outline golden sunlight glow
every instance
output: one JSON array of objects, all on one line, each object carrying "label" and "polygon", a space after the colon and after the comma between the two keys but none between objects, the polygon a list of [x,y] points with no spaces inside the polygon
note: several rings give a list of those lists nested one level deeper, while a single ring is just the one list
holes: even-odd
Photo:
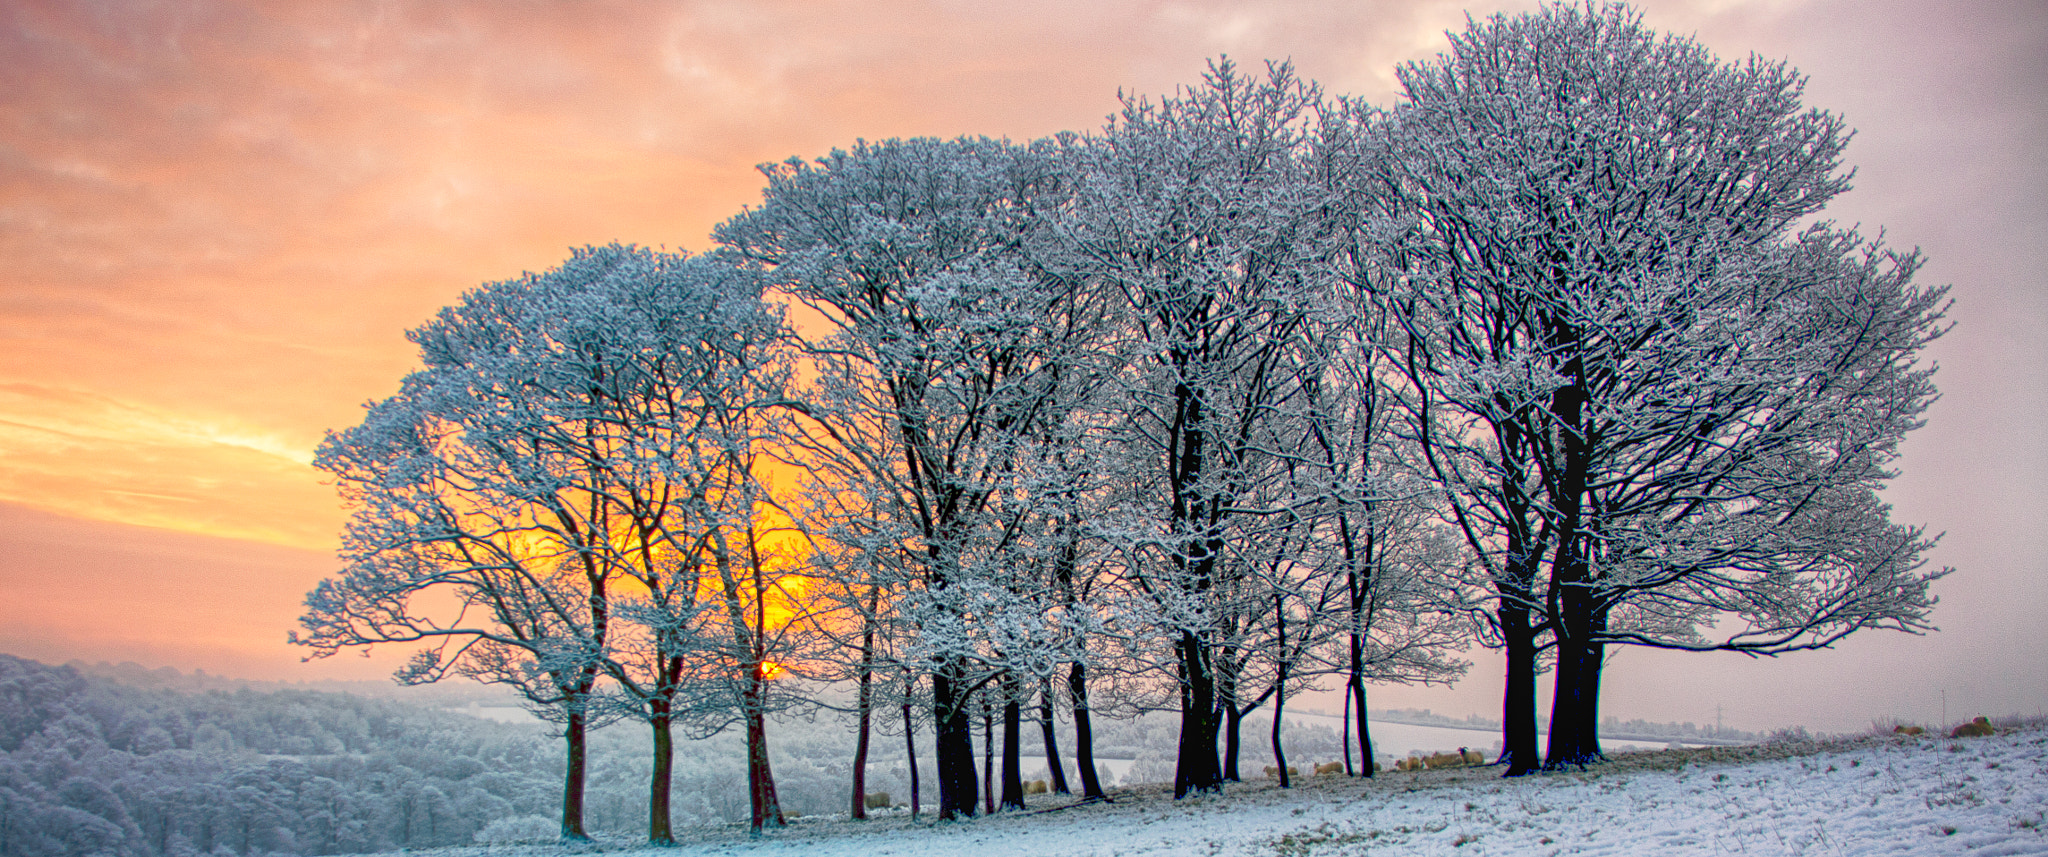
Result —
[{"label": "golden sunlight glow", "polygon": [[84,391],[27,384],[0,384],[0,500],[64,514],[316,550],[332,550],[341,519],[338,501],[310,466],[312,448],[242,424],[233,418],[171,412]]},{"label": "golden sunlight glow", "polygon": [[[472,498],[459,492],[439,499],[456,507],[468,530],[479,535],[470,546],[483,549],[482,566],[511,565],[533,583],[574,592],[588,586],[581,576],[592,571],[604,575],[610,599],[626,602],[647,599],[651,585],[690,588],[689,601],[710,608],[701,613],[702,633],[747,653],[740,663],[761,659],[762,679],[773,679],[790,672],[792,654],[784,641],[793,624],[814,619],[820,611],[812,545],[783,510],[792,497],[759,498],[747,520],[730,522],[715,532],[690,532],[691,522],[681,518],[664,521],[673,537],[647,542],[644,524],[620,515],[567,528],[538,506],[487,509],[470,505]],[[644,650],[651,642],[630,623],[614,626],[618,644],[629,650]],[[606,539],[597,568],[587,570],[577,559],[590,556],[575,544],[587,538]],[[557,498],[562,509],[587,509],[602,505],[575,488]],[[769,492],[795,484],[786,474],[755,473]],[[457,616],[465,606],[458,600],[431,606],[436,616]],[[455,567],[476,561],[464,553],[443,558]],[[644,486],[634,492],[648,497],[664,493]],[[722,501],[714,495],[709,505],[718,507]]]}]

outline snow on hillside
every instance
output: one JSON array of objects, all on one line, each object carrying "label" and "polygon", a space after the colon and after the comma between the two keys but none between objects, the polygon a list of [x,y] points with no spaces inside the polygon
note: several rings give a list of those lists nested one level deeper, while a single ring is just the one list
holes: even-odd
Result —
[{"label": "snow on hillside", "polygon": [[1263,781],[1231,787],[1226,794],[1175,801],[1160,787],[1120,790],[1111,804],[1084,806],[1040,799],[1033,812],[938,824],[895,815],[855,824],[840,818],[809,818],[753,839],[734,826],[687,829],[682,849],[650,851],[615,841],[572,850],[553,845],[483,846],[410,852],[448,857],[550,857],[567,853],[773,855],[836,857],[859,855],[1207,855],[1642,855],[1801,854],[1828,855],[2048,855],[2048,728],[2037,724],[1986,738],[1953,739],[1870,737],[1831,742],[1779,741],[1757,746],[1624,754],[1586,772],[1503,780],[1486,768],[1385,775],[1372,782],[1312,777],[1290,792]]}]

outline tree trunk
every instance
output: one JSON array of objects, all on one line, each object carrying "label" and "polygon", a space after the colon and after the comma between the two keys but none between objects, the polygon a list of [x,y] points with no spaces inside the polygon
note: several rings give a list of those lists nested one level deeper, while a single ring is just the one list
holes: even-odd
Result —
[{"label": "tree trunk", "polygon": [[968,695],[957,692],[955,680],[943,669],[932,676],[934,698],[935,740],[940,792],[940,820],[946,820],[961,816],[972,817],[977,813],[979,800],[971,737],[971,717]]},{"label": "tree trunk", "polygon": [[[1558,516],[1558,541],[1551,567],[1551,620],[1557,655],[1549,745],[1544,768],[1582,767],[1601,758],[1596,735],[1597,701],[1589,694],[1597,694],[1600,646],[1594,642],[1591,543],[1584,516],[1590,461],[1590,444],[1581,423],[1586,394],[1583,363],[1574,355],[1561,369],[1565,377],[1578,379],[1553,391],[1551,410],[1555,420],[1562,461],[1554,478],[1546,473],[1545,486]],[[1559,322],[1551,339],[1565,346],[1576,346],[1580,338],[1575,326]]]},{"label": "tree trunk", "polygon": [[1239,755],[1241,751],[1241,727],[1243,716],[1238,707],[1233,701],[1224,705],[1224,748],[1222,757],[1221,780],[1228,782],[1242,782],[1239,773]]},{"label": "tree trunk", "polygon": [[[1370,778],[1374,776],[1376,756],[1371,741],[1364,683],[1364,655],[1365,633],[1371,620],[1360,616],[1366,612],[1367,595],[1374,582],[1373,573],[1361,573],[1361,568],[1376,569],[1378,558],[1378,523],[1372,519],[1373,504],[1367,502],[1363,544],[1359,544],[1346,517],[1339,516],[1339,532],[1346,562],[1346,583],[1351,622],[1348,638],[1348,669],[1346,681],[1346,712],[1356,709],[1359,768],[1353,773],[1349,751],[1351,746],[1350,719],[1345,721],[1346,774]],[[1361,472],[1370,473],[1370,452],[1361,466]]]},{"label": "tree trunk", "polygon": [[781,827],[786,823],[780,809],[769,761],[765,725],[764,702],[766,678],[764,667],[757,663],[751,670],[743,701],[747,731],[749,787],[752,810],[750,830],[757,833],[765,826]]},{"label": "tree trunk", "polygon": [[[1282,741],[1282,718],[1284,710],[1284,693],[1277,693],[1274,698],[1275,706],[1271,729],[1271,743],[1278,773],[1279,784],[1281,788],[1292,788]],[[1278,681],[1284,686],[1287,676],[1287,668],[1284,663],[1279,666]]]},{"label": "tree trunk", "polygon": [[[1537,748],[1536,665],[1538,627],[1532,624],[1533,588],[1542,549],[1525,524],[1530,502],[1519,490],[1520,481],[1505,481],[1503,502],[1513,525],[1508,528],[1505,563],[1495,583],[1496,619],[1502,639],[1505,665],[1502,723],[1502,754],[1497,763],[1505,765],[1504,777],[1522,776],[1538,770],[1541,763]],[[1504,454],[1522,455],[1527,446],[1523,434],[1513,423],[1498,427],[1498,441]]]},{"label": "tree trunk", "polygon": [[1290,658],[1287,647],[1287,631],[1284,595],[1279,589],[1274,592],[1276,663],[1276,677],[1271,691],[1274,707],[1270,739],[1277,765],[1279,783],[1282,788],[1291,788],[1291,779],[1288,772],[1282,742],[1283,719],[1286,683],[1288,679]]},{"label": "tree trunk", "polygon": [[907,679],[902,712],[910,788],[910,807],[912,819],[916,821],[921,811],[921,784],[914,738],[914,725],[911,700],[914,696],[915,678]]},{"label": "tree trunk", "polygon": [[993,713],[990,706],[984,696],[981,705],[984,730],[984,745],[982,770],[982,793],[985,804],[984,811],[991,814],[995,811],[994,764]]},{"label": "tree trunk", "polygon": [[858,721],[856,745],[852,769],[851,798],[849,817],[855,820],[867,819],[865,782],[871,730],[872,706],[872,688],[873,632],[871,628],[864,631],[857,700]]},{"label": "tree trunk", "polygon": [[566,750],[565,781],[561,825],[561,836],[564,841],[588,841],[583,822],[584,792],[587,767],[586,713],[580,703],[571,701],[568,705],[564,727]]},{"label": "tree trunk", "polygon": [[1351,714],[1353,702],[1353,697],[1348,687],[1343,695],[1343,704],[1340,734],[1346,776],[1355,776],[1352,758]]},{"label": "tree trunk", "polygon": [[1536,644],[1528,609],[1504,597],[1496,612],[1502,636],[1506,671],[1503,704],[1503,751],[1498,763],[1506,765],[1504,776],[1513,778],[1539,770],[1536,706]]},{"label": "tree trunk", "polygon": [[1604,759],[1598,738],[1598,700],[1605,645],[1595,641],[1602,628],[1595,609],[1581,602],[1588,600],[1577,587],[1561,599],[1568,632],[1558,636],[1558,666],[1554,678],[1554,690],[1548,751],[1544,763],[1545,769],[1578,768]]},{"label": "tree trunk", "polygon": [[1050,779],[1050,790],[1052,794],[1070,795],[1071,791],[1063,770],[1056,737],[1054,705],[1050,678],[1041,682],[1040,695],[1040,718],[1042,730],[1042,741]]},{"label": "tree trunk", "polygon": [[1216,749],[1217,713],[1214,680],[1207,661],[1207,653],[1195,633],[1183,630],[1177,647],[1183,678],[1182,713],[1176,769],[1175,798],[1181,798],[1194,791],[1221,791],[1221,776]]},{"label": "tree trunk", "polygon": [[1074,712],[1076,736],[1077,771],[1082,784],[1084,801],[1106,800],[1106,795],[1101,786],[1093,755],[1092,721],[1086,682],[1086,666],[1076,661],[1069,669],[1068,687]]},{"label": "tree trunk", "polygon": [[649,844],[659,846],[675,845],[670,812],[673,756],[673,742],[669,700],[661,698],[649,700],[652,716],[650,720],[653,734],[653,766],[650,788],[649,827]]},{"label": "tree trunk", "polygon": [[1011,676],[1006,676],[1003,682],[1005,697],[1003,712],[1003,753],[1001,781],[1002,789],[1001,806],[1006,809],[1021,810],[1025,808],[1025,799],[1020,767],[1021,707],[1019,683]]},{"label": "tree trunk", "polygon": [[1246,711],[1240,708],[1237,683],[1238,673],[1243,667],[1235,662],[1238,653],[1230,647],[1226,647],[1211,659],[1218,713],[1217,723],[1222,735],[1219,739],[1224,748],[1220,758],[1220,775],[1223,782],[1240,782],[1238,775],[1241,747],[1241,723]]},{"label": "tree trunk", "polygon": [[1356,739],[1360,755],[1360,766],[1358,776],[1373,777],[1375,773],[1376,756],[1370,732],[1366,690],[1360,670],[1355,669],[1350,677],[1349,700],[1356,700],[1350,707],[1357,711],[1356,722]]},{"label": "tree trunk", "polygon": [[[1204,400],[1187,380],[1186,370],[1194,358],[1190,349],[1177,345],[1169,349],[1167,360],[1176,371],[1172,436],[1169,442],[1170,531],[1183,534],[1203,534],[1197,553],[1179,549],[1173,559],[1187,596],[1201,597],[1209,591],[1223,545],[1213,526],[1222,513],[1215,507],[1221,498],[1201,494],[1206,441]],[[1221,791],[1221,779],[1216,746],[1218,719],[1215,681],[1209,649],[1194,631],[1182,628],[1176,648],[1181,683],[1181,720],[1174,792],[1176,800],[1193,791]],[[1169,322],[1177,326],[1191,322],[1176,317]]]},{"label": "tree trunk", "polygon": [[1548,747],[1544,764],[1545,769],[1580,768],[1603,759],[1597,736],[1597,698],[1602,647],[1597,643],[1585,644],[1575,640],[1568,646],[1560,639]]}]

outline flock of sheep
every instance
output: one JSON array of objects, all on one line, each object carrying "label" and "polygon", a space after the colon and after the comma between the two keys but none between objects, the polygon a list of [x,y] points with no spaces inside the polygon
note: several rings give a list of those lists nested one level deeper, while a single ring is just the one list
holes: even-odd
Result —
[{"label": "flock of sheep", "polygon": [[[1456,753],[1439,752],[1426,755],[1416,753],[1407,758],[1395,761],[1395,771],[1417,771],[1428,769],[1447,768],[1486,764],[1485,757],[1481,751],[1460,747]],[[1338,774],[1344,772],[1345,764],[1341,762],[1330,762],[1315,765],[1312,772],[1316,775]],[[1278,767],[1269,765],[1264,768],[1267,778],[1278,778]],[[1299,770],[1290,765],[1287,772],[1290,778],[1299,775]],[[1374,772],[1384,771],[1384,767],[1375,761]]]},{"label": "flock of sheep", "polygon": [[[1997,730],[1985,716],[1979,716],[1970,721],[1956,726],[1950,733],[1950,738],[1981,737],[1995,734]],[[1925,734],[1926,730],[1922,727],[1914,725],[1898,725],[1892,730],[1894,734],[1909,736],[1917,736]]]}]

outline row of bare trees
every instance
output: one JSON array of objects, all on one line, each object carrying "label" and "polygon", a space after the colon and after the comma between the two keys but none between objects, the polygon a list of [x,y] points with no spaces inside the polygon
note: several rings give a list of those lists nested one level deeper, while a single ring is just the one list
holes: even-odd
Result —
[{"label": "row of bare trees", "polygon": [[[318,459],[352,506],[343,573],[309,596],[302,639],[319,653],[392,642],[427,643],[400,679],[427,682],[452,672],[515,685],[565,728],[571,754],[562,830],[579,837],[580,736],[592,718],[644,718],[657,736],[650,838],[664,842],[670,731],[747,726],[756,827],[778,823],[763,715],[785,704],[823,704],[819,683],[850,684],[859,729],[850,810],[861,817],[869,733],[900,711],[905,740],[929,711],[942,817],[970,816],[994,798],[977,779],[972,726],[1002,720],[1001,805],[1021,808],[1020,730],[1034,698],[1055,772],[1054,706],[1073,712],[1083,797],[1098,798],[1088,718],[1100,708],[1178,708],[1177,796],[1236,780],[1240,723],[1271,702],[1277,755],[1283,704],[1327,675],[1342,683],[1364,775],[1372,774],[1366,683],[1453,680],[1473,639],[1506,652],[1503,756],[1510,774],[1597,759],[1597,698],[1607,645],[1773,653],[1824,645],[1866,626],[1921,630],[1931,606],[1921,530],[1895,525],[1877,496],[1899,441],[1935,394],[1917,351],[1940,332],[1942,291],[1912,285],[1916,256],[1807,219],[1846,187],[1841,119],[1799,106],[1799,77],[1779,63],[1722,64],[1691,41],[1657,37],[1627,7],[1586,5],[1476,22],[1438,60],[1402,67],[1403,101],[1390,111],[1326,95],[1281,64],[1251,76],[1220,60],[1198,86],[1156,101],[1132,97],[1101,132],[1015,144],[985,139],[887,141],[769,166],[762,203],[717,228],[718,252],[693,258],[620,246],[582,250],[560,269],[479,288],[412,335],[427,364],[355,428],[331,435]],[[1557,682],[1548,755],[1536,752],[1535,682],[1547,662]]]}]

